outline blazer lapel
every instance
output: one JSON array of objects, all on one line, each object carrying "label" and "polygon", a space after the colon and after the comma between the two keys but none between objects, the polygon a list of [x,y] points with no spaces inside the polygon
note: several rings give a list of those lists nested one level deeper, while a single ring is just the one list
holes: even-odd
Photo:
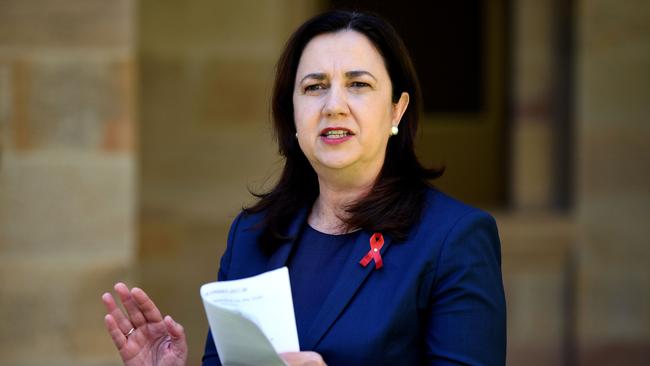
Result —
[{"label": "blazer lapel", "polygon": [[273,270],[285,266],[294,243],[298,236],[307,217],[308,209],[303,207],[295,216],[293,221],[289,225],[286,235],[290,238],[283,241],[271,256],[267,265],[267,271]]},{"label": "blazer lapel", "polygon": [[[330,293],[326,298],[307,335],[304,342],[301,346],[301,350],[313,350],[327,331],[335,321],[357,291],[367,277],[376,270],[374,261],[370,262],[365,268],[358,262],[370,251],[370,238],[372,234],[364,231],[360,234],[353,247],[350,256],[341,270],[341,273],[336,283]],[[383,255],[387,250],[390,245],[391,240],[388,236],[384,236],[384,244],[380,252]]]}]

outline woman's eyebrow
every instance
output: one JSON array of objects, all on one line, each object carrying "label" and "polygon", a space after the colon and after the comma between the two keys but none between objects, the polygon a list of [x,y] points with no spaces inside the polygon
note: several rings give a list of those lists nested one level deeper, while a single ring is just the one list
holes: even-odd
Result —
[{"label": "woman's eyebrow", "polygon": [[374,79],[376,81],[377,81],[376,77],[369,72],[368,71],[360,70],[352,70],[354,71],[349,71],[345,73],[345,76],[348,78],[354,78],[359,77],[365,75],[367,75]]},{"label": "woman's eyebrow", "polygon": [[[378,80],[373,74],[367,71],[361,70],[352,70],[345,73],[346,78],[350,79],[359,77],[364,75],[368,75],[376,81]],[[321,81],[327,79],[327,74],[323,73],[310,73],[305,76],[301,79],[300,83],[304,82],[307,79],[312,79]]]},{"label": "woman's eyebrow", "polygon": [[300,83],[301,83],[306,79],[313,79],[321,81],[327,79],[327,75],[324,73],[310,73],[301,79]]}]

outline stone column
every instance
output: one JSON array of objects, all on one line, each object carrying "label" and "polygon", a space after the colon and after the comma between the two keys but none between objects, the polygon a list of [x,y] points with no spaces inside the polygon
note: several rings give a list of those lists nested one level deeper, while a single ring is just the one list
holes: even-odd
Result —
[{"label": "stone column", "polygon": [[511,2],[512,97],[511,144],[511,209],[498,217],[502,241],[504,279],[508,303],[508,364],[559,365],[567,358],[566,349],[571,327],[568,305],[573,297],[567,290],[571,283],[569,250],[573,244],[574,227],[571,216],[556,209],[559,188],[556,177],[561,174],[556,163],[558,151],[558,114],[559,104],[555,96],[561,87],[557,79],[561,65],[557,62],[560,55],[558,36],[569,37],[559,33],[560,11],[557,0],[520,0]]},{"label": "stone column", "polygon": [[513,105],[512,124],[511,202],[513,207],[520,211],[537,211],[550,209],[553,203],[554,185],[553,147],[553,105],[552,95],[554,87],[553,77],[556,53],[556,46],[554,39],[555,10],[553,1],[520,0],[512,2],[512,79],[512,101]]},{"label": "stone column", "polygon": [[103,308],[99,298],[115,279],[128,277],[128,267],[134,256],[135,151],[134,136],[134,117],[133,0],[72,0],[66,1],[2,0],[0,7],[0,365],[88,365],[115,364],[116,353],[103,327]]},{"label": "stone column", "polygon": [[650,353],[650,176],[650,3],[642,0],[622,2],[610,0],[578,1],[579,20],[577,50],[577,184],[576,213],[579,226],[579,256],[580,262],[578,302],[578,333],[580,344],[579,365],[647,365]]}]

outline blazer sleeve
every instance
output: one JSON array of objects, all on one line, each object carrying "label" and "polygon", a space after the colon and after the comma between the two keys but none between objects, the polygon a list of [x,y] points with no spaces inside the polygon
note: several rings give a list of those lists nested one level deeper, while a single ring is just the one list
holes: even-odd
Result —
[{"label": "blazer sleeve", "polygon": [[[223,281],[228,279],[228,272],[230,267],[233,244],[240,220],[243,213],[240,213],[235,219],[232,224],[229,231],[226,249],[220,260],[220,267],[218,273],[218,281]],[[221,366],[221,364],[212,335],[209,329],[206,341],[202,363],[203,366]]]},{"label": "blazer sleeve", "polygon": [[473,210],[458,219],[448,234],[438,256],[438,263],[426,276],[430,285],[428,302],[426,310],[427,318],[425,333],[427,365],[505,365],[506,345],[506,304],[502,281],[500,243],[495,221],[489,214],[478,210]]}]

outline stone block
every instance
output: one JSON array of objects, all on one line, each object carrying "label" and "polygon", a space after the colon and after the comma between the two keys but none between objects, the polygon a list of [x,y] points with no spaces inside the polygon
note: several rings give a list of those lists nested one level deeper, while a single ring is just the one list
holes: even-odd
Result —
[{"label": "stone block", "polygon": [[51,151],[44,153],[20,154],[3,153],[3,163],[0,175],[0,247],[3,257],[25,256],[44,257],[55,255],[89,258],[99,255],[112,257],[127,258],[131,255],[135,233],[134,195],[135,189],[133,158],[127,155],[113,155]]},{"label": "stone block", "polygon": [[[250,61],[246,62],[222,61],[218,59],[203,60],[187,60],[183,62],[143,58],[141,62],[142,114],[145,131],[150,126],[175,128],[187,131],[189,126],[203,125],[203,129],[219,129],[225,124],[251,123],[249,121],[264,122],[268,121],[269,101],[273,76],[273,62],[260,62]],[[152,131],[154,137],[160,136],[161,132]]]},{"label": "stone block", "polygon": [[512,194],[513,205],[520,210],[538,210],[551,207],[555,193],[552,178],[554,169],[553,162],[553,157],[549,149],[553,142],[552,129],[548,124],[548,120],[532,121],[520,117],[517,125],[513,127],[513,159],[511,168]]},{"label": "stone block", "polygon": [[604,343],[589,343],[581,344],[578,354],[578,366],[617,366],[621,365],[632,366],[646,366],[650,357],[650,341],[615,341]]},{"label": "stone block", "polygon": [[556,349],[560,349],[563,341],[563,325],[565,313],[564,307],[566,279],[562,273],[548,271],[521,273],[509,275],[506,284],[508,303],[509,339],[513,345],[551,344]]},{"label": "stone block", "polygon": [[632,342],[643,340],[650,341],[650,275],[650,271],[647,267],[647,263],[636,263],[629,261],[614,263],[604,258],[599,261],[587,259],[583,260],[584,264],[579,278],[578,309],[579,338],[586,343],[605,344],[609,342]]},{"label": "stone block", "polygon": [[507,363],[514,365],[551,365],[562,364],[564,355],[564,345],[567,337],[565,328],[570,315],[567,305],[572,300],[567,296],[573,296],[566,290],[571,286],[570,275],[571,248],[573,244],[575,227],[570,216],[537,213],[517,214],[496,212],[495,215],[499,228],[502,246],[502,269],[507,302],[508,318],[508,348]]},{"label": "stone block", "polygon": [[116,60],[93,61],[64,58],[53,60],[19,61],[12,64],[10,70],[12,86],[9,91],[12,107],[8,122],[7,132],[8,136],[7,148],[20,151],[57,148],[89,150],[130,151],[133,147],[133,117],[134,113],[133,104],[133,62],[128,60]]},{"label": "stone block", "polygon": [[642,199],[650,199],[650,172],[647,168],[650,164],[650,150],[648,143],[650,136],[650,126],[644,121],[637,126],[620,125],[615,121],[611,121],[608,127],[602,127],[585,126],[585,132],[581,135],[577,159],[580,168],[577,172],[578,180],[578,197],[581,205],[588,205],[594,200],[598,200],[633,194]]},{"label": "stone block", "polygon": [[16,47],[20,48],[29,47],[65,48],[74,47],[98,48],[107,47],[126,47],[131,45],[134,31],[133,15],[135,0],[69,0],[59,1],[21,0],[3,0],[0,4],[0,44],[4,47]]},{"label": "stone block", "polygon": [[279,52],[279,48],[283,43],[285,34],[279,31],[283,29],[284,10],[288,10],[283,1],[255,1],[251,0],[232,2],[217,2],[209,0],[201,0],[185,2],[162,2],[154,0],[141,1],[139,23],[139,42],[143,55],[155,55],[165,58],[176,58],[191,55],[203,57],[218,55],[223,58],[240,60],[266,58]]},{"label": "stone block", "polygon": [[115,281],[130,279],[129,262],[118,262],[99,257],[83,260],[63,257],[53,260],[49,258],[36,259],[27,257],[19,260],[0,259],[0,318],[2,322],[0,329],[0,363],[7,365],[32,365],[37,364],[60,365],[89,365],[118,364],[119,357],[104,327],[103,318],[105,313],[100,297],[102,293],[110,289]]}]

